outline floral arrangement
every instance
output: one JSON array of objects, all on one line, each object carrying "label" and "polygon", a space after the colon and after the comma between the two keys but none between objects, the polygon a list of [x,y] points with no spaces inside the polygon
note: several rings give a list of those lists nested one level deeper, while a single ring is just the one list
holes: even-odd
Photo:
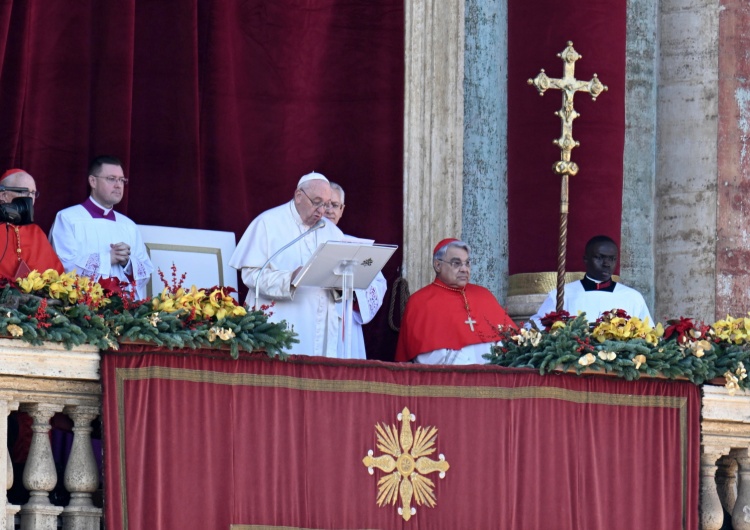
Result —
[{"label": "floral arrangement", "polygon": [[92,344],[102,349],[117,349],[121,342],[144,342],[167,348],[211,348],[228,349],[233,358],[238,358],[240,350],[249,351],[264,350],[268,355],[284,357],[291,344],[298,342],[293,331],[288,329],[285,322],[268,322],[271,306],[250,310],[236,302],[231,294],[235,291],[230,287],[190,288],[183,287],[184,273],[178,280],[176,268],[173,264],[171,285],[159,271],[165,289],[151,300],[137,301],[133,299],[131,286],[114,279],[105,279],[95,282],[89,278],[71,273],[60,274],[53,270],[31,272],[27,277],[14,282],[7,279],[0,281],[0,332],[37,345],[44,341],[61,342],[68,348],[85,343]]},{"label": "floral arrangement", "polygon": [[722,377],[730,393],[750,388],[746,369],[750,364],[750,318],[734,318],[730,316],[711,325],[696,323],[686,317],[668,321],[666,328],[660,323],[653,328],[647,320],[643,321],[620,310],[611,310],[592,323],[588,322],[584,313],[574,318],[565,311],[547,314],[542,320],[543,330],[538,329],[533,323],[520,329],[499,328],[500,341],[487,357],[490,363],[512,367],[529,367],[538,369],[541,374],[558,369],[574,371],[579,374],[585,371],[605,371],[632,381],[642,375],[661,376],[672,379],[683,378],[697,384]]}]

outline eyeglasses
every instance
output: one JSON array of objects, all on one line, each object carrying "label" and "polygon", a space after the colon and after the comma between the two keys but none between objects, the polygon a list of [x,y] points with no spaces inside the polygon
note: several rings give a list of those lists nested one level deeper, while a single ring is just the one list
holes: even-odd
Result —
[{"label": "eyeglasses", "polygon": [[457,260],[459,259],[454,259],[450,261],[446,261],[441,259],[437,260],[448,264],[454,269],[457,270],[461,268],[462,266],[466,266],[468,268],[472,267],[471,266],[471,261],[472,260],[468,259],[465,261]]},{"label": "eyeglasses", "polygon": [[121,177],[110,175],[101,176],[93,175],[96,178],[101,178],[105,179],[108,183],[113,185],[116,183],[120,184],[124,186],[128,183],[128,178]]},{"label": "eyeglasses", "polygon": [[35,190],[28,190],[26,191],[11,191],[11,193],[15,193],[18,196],[23,197],[27,197],[36,199],[40,196],[40,192]]},{"label": "eyeglasses", "polygon": [[327,210],[331,209],[332,205],[330,202],[325,202],[321,199],[317,199],[316,201],[313,201],[302,188],[299,188],[302,193],[307,197],[311,204],[314,208],[316,210],[322,209]]},{"label": "eyeglasses", "polygon": [[326,210],[337,210],[343,207],[343,203],[331,202],[327,207],[326,205]]}]

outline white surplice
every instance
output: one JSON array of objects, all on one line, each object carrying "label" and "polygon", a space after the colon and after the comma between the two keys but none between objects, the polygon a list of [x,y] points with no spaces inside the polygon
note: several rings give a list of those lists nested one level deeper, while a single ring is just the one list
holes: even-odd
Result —
[{"label": "white surplice", "polygon": [[459,350],[444,349],[440,349],[417,355],[414,359],[414,363],[425,364],[459,365],[485,364],[489,361],[483,356],[492,353],[492,348],[498,342],[489,342],[469,345]]},{"label": "white surplice", "polygon": [[[588,322],[594,322],[602,314],[613,309],[623,309],[632,317],[637,317],[642,321],[648,318],[651,325],[655,324],[651,317],[649,310],[643,297],[638,291],[620,283],[616,283],[613,293],[602,290],[586,291],[580,280],[565,284],[564,297],[564,305],[563,309],[575,317],[580,312],[585,312]],[[556,310],[557,289],[553,289],[542,304],[536,314],[529,319],[535,321],[540,329],[544,327],[541,324],[541,318],[547,314]]]},{"label": "white surplice", "polygon": [[[114,277],[123,282],[131,283],[131,278],[135,282],[137,299],[145,299],[147,285],[154,269],[136,224],[128,217],[118,212],[114,212],[115,220],[95,218],[80,204],[59,211],[50,231],[49,240],[62,263],[66,272],[76,270],[79,275],[94,279]],[[110,245],[123,242],[130,246],[130,260],[126,266],[111,263]]]},{"label": "white surplice", "polygon": [[[370,322],[382,305],[387,288],[387,282],[380,271],[366,289],[354,289],[355,298],[358,304],[359,310],[352,312],[352,326],[351,349],[349,359],[367,359],[362,326]],[[339,333],[338,358],[346,358],[343,337],[343,333]],[[339,318],[339,325],[343,328],[343,303],[338,302],[336,306]]]},{"label": "white surplice", "polygon": [[[290,284],[293,272],[308,261],[319,245],[328,241],[340,241],[344,239],[343,233],[331,222],[324,217],[325,225],[283,251],[268,264],[260,279],[258,307],[275,302],[270,320],[276,322],[283,320],[298,334],[299,344],[293,344],[288,353],[333,357],[337,356],[339,321],[332,290],[303,286],[293,289]],[[250,288],[246,300],[248,307],[256,306],[255,294],[257,277],[261,267],[271,255],[310,228],[304,224],[292,201],[262,213],[252,221],[239,242],[229,262],[230,266],[241,271],[242,281]]]}]

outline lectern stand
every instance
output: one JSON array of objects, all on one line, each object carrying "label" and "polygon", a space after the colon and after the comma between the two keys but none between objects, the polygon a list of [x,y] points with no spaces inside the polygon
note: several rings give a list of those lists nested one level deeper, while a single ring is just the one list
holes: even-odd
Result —
[{"label": "lectern stand", "polygon": [[351,358],[351,342],[353,319],[353,289],[366,289],[398,247],[394,245],[379,245],[329,241],[320,245],[312,256],[292,281],[292,286],[312,286],[342,291],[343,316],[342,337],[344,348],[344,358]]}]

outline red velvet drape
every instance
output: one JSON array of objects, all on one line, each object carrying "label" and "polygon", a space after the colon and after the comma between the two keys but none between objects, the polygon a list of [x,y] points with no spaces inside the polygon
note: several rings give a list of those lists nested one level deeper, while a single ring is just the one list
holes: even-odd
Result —
[{"label": "red velvet drape", "polygon": [[[648,380],[632,382],[606,377],[540,376],[533,371],[474,366],[458,369],[361,361],[340,361],[306,357],[286,362],[254,357],[233,361],[220,354],[179,356],[149,352],[140,355],[104,354],[102,367],[107,529],[137,529],[230,528],[230,524],[286,528],[344,528],[584,530],[650,528],[664,530],[697,528],[700,453],[700,389],[691,383]],[[413,454],[414,445],[404,443],[401,413],[405,406],[414,417],[409,430],[417,440],[418,428],[437,427],[433,452],[423,455],[437,462],[442,454],[450,466],[444,478],[419,468],[418,473],[434,482],[435,507],[411,502],[417,513],[406,523],[396,511],[402,500],[378,508],[378,482],[393,473],[374,468],[372,476],[362,461],[371,449],[375,458],[389,453],[378,443],[376,425],[393,427],[400,451]]]},{"label": "red velvet drape", "polygon": [[[46,232],[57,211],[86,198],[86,168],[91,156],[107,153],[120,157],[131,180],[119,209],[138,223],[232,231],[239,237],[258,213],[289,200],[300,176],[315,169],[341,184],[346,191],[347,210],[340,226],[346,233],[399,245],[402,238],[403,0],[187,0],[178,2],[93,0],[44,2],[14,1],[0,2],[0,171],[19,166],[32,173],[43,196],[36,203],[36,220]],[[378,322],[366,328],[374,340],[368,349],[392,351],[379,343],[395,340],[386,333],[384,309]],[[401,258],[399,252],[386,267],[386,277],[392,281]]]},{"label": "red velvet drape", "polygon": [[570,40],[583,58],[575,64],[576,79],[590,80],[595,72],[608,88],[594,103],[586,93],[578,93],[574,99],[574,108],[582,115],[573,123],[573,136],[581,145],[573,150],[571,159],[581,167],[578,176],[571,177],[567,261],[569,271],[584,271],[582,260],[586,241],[595,235],[606,234],[619,243],[621,230],[624,137],[625,133],[625,54],[627,2],[623,0],[600,0],[583,2],[575,0],[509,0],[508,5],[508,190],[509,224],[509,274],[553,271],[557,269],[557,246],[559,227],[560,177],[553,173],[551,165],[560,158],[560,149],[551,142],[560,136],[561,122],[553,113],[561,108],[562,97],[559,90],[549,90],[541,99],[534,87],[526,83],[544,69],[549,77],[562,78],[563,61],[556,56]]}]

